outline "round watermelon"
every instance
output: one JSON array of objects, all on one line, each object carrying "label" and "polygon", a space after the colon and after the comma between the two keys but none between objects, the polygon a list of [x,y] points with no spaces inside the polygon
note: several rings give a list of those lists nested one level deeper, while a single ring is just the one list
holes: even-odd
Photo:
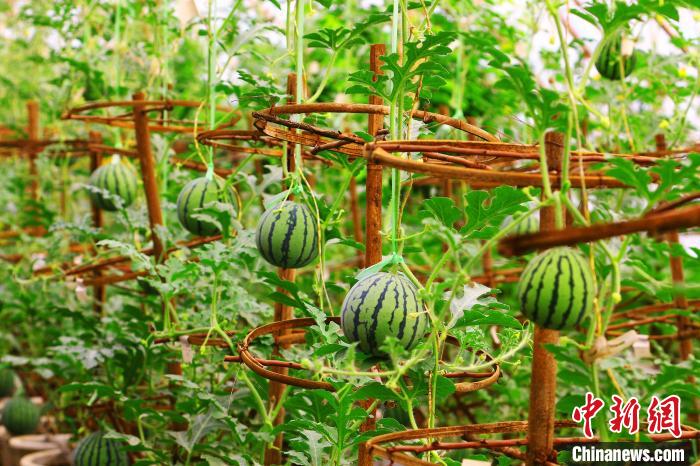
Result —
[{"label": "round watermelon", "polygon": [[600,53],[595,63],[596,68],[601,76],[610,80],[620,80],[622,76],[620,64],[621,59],[625,76],[629,76],[633,72],[636,65],[636,52],[633,51],[630,56],[623,56],[622,51],[623,33],[618,33],[612,37],[605,43],[601,47]]},{"label": "round watermelon", "polygon": [[91,434],[81,440],[75,448],[73,466],[129,466],[129,460],[125,450],[121,442],[115,439],[105,438],[105,432],[99,431]]},{"label": "round watermelon", "polygon": [[40,417],[40,408],[26,398],[18,397],[14,397],[5,404],[2,414],[2,422],[8,432],[14,435],[26,435],[34,433],[39,425]]},{"label": "round watermelon", "polygon": [[121,198],[122,206],[126,207],[133,203],[137,194],[137,177],[133,170],[115,158],[108,163],[100,167],[92,173],[89,183],[94,187],[99,189],[99,191],[93,190],[90,191],[91,198],[94,204],[101,209],[108,211],[114,211],[118,210],[116,197]]},{"label": "round watermelon", "polygon": [[228,203],[234,206],[234,197],[233,192],[230,187],[225,187],[225,182],[222,178],[215,176],[209,179],[205,176],[191,181],[181,190],[177,200],[177,208],[178,218],[182,226],[190,232],[196,235],[203,236],[212,236],[221,233],[217,225],[194,217],[199,211],[209,203],[216,202]]},{"label": "round watermelon", "polygon": [[424,310],[422,301],[414,284],[403,275],[379,272],[362,279],[355,284],[346,296],[342,306],[341,325],[346,338],[352,342],[358,342],[360,350],[378,356],[382,355],[380,347],[388,336],[396,337],[406,349],[411,349],[422,339],[429,326],[428,317]]},{"label": "round watermelon", "polygon": [[541,327],[556,330],[573,328],[582,322],[584,317],[591,312],[595,292],[592,274],[583,256],[577,251],[568,247],[558,247],[543,252],[536,256],[528,265],[521,276],[517,291],[522,313],[529,319]]},{"label": "round watermelon", "polygon": [[7,368],[0,368],[0,398],[12,396],[15,390],[15,374],[11,369]]},{"label": "round watermelon", "polygon": [[265,211],[257,225],[256,240],[257,247],[264,259],[273,265],[284,268],[301,268],[315,260],[318,255],[318,230],[316,220],[310,209],[306,205],[291,201],[287,201]]}]

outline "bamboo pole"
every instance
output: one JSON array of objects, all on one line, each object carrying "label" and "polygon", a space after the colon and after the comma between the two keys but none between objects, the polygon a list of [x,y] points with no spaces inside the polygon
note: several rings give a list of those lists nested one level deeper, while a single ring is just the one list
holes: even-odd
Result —
[{"label": "bamboo pole", "polygon": [[[556,384],[557,362],[553,355],[544,346],[557,343],[559,339],[559,331],[535,327],[528,423],[527,466],[546,464],[553,449],[556,394]],[[563,149],[563,135],[560,133],[548,132],[545,137],[547,159],[550,170],[559,171]],[[541,210],[540,223],[540,230],[544,232],[556,229],[554,207],[546,207]]]},{"label": "bamboo pole", "polygon": [[[268,446],[265,452],[265,465],[282,464],[283,435],[278,433],[272,445]],[[280,402],[285,390],[285,385],[279,382],[270,380],[268,388],[268,404],[271,411],[275,409]],[[274,309],[274,321],[281,321],[293,318],[293,307],[277,302]],[[287,87],[288,103],[295,103],[297,95],[296,84],[297,77],[296,73],[289,73],[287,77]],[[294,145],[289,143],[286,157],[288,173],[293,173],[296,169],[296,165]],[[295,269],[280,268],[277,273],[281,280],[294,281],[295,277]],[[277,341],[289,331],[281,331],[274,334],[276,341],[273,356],[279,356],[279,349],[289,346]],[[284,422],[285,414],[284,408],[280,408],[277,415],[273,421],[273,426],[278,426]],[[286,375],[289,371],[285,366],[271,369],[275,372]],[[277,292],[287,294],[286,290],[278,287]]]},{"label": "bamboo pole", "polygon": [[[106,299],[106,287],[99,285],[94,285],[93,289],[94,293],[94,310],[97,315],[101,315],[103,306]],[[92,174],[102,165],[102,152],[90,149],[90,168]],[[103,225],[103,214],[101,209],[93,203],[92,208],[93,227],[99,230]],[[89,136],[90,144],[102,144],[102,137],[100,133],[95,131],[90,131]],[[94,279],[98,280],[102,274],[102,269],[95,269],[93,275]]]}]

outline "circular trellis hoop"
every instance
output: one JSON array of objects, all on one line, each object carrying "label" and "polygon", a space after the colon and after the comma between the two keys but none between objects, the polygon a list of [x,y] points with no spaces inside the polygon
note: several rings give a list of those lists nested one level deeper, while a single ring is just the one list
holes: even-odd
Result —
[{"label": "circular trellis hoop", "polygon": [[[275,322],[253,329],[239,344],[239,353],[240,360],[256,373],[263,377],[286,385],[290,385],[308,389],[321,389],[331,391],[336,390],[331,383],[323,381],[315,381],[268,370],[265,366],[282,367],[290,369],[304,370],[303,366],[299,363],[288,361],[262,359],[253,355],[250,348],[258,337],[278,334],[277,343],[282,346],[304,343],[306,334],[305,329],[315,324],[315,318],[301,318]],[[477,379],[472,382],[459,382],[455,384],[456,392],[461,393],[470,392],[488,387],[497,381],[500,376],[500,366],[494,362],[493,370],[489,372],[458,372],[441,374],[445,377],[453,379]],[[335,316],[326,318],[326,323],[340,323],[340,317]],[[492,357],[483,351],[478,353],[484,355],[487,361],[493,361]],[[458,345],[456,339],[448,338],[448,343]],[[233,357],[226,357],[230,361],[237,361],[239,358]],[[280,334],[290,329],[292,333]],[[382,377],[382,373],[377,371],[377,377]]]},{"label": "circular trellis hoop", "polygon": [[612,223],[597,224],[587,227],[572,227],[562,230],[515,236],[503,239],[499,244],[498,249],[501,254],[507,257],[515,255],[521,255],[533,250],[546,249],[559,246],[567,246],[585,242],[590,242],[634,233],[647,232],[654,234],[700,226],[700,205],[682,206],[695,200],[700,197],[700,193],[696,193],[657,209],[638,219]]},{"label": "circular trellis hoop", "polygon": [[[508,185],[521,187],[532,186],[543,186],[538,164],[533,172],[531,168],[524,170],[515,165],[516,161],[540,159],[537,146],[489,141],[415,140],[417,141],[383,141],[367,144],[365,148],[365,157],[371,162],[413,173],[444,179],[456,179],[478,184],[481,187],[496,187],[502,185]],[[597,173],[580,176],[572,172],[570,179],[573,187],[581,187],[584,181],[587,187],[624,187],[625,185],[617,179]],[[405,153],[423,153],[423,160],[414,160],[393,155],[398,152]],[[550,173],[550,180],[553,186],[560,186],[561,176],[556,173]]]},{"label": "circular trellis hoop", "polygon": [[[225,128],[219,128],[214,130],[206,131],[199,133],[196,138],[198,143],[212,147],[226,150],[235,155],[239,155],[244,156],[252,154],[280,158],[283,156],[284,150],[282,146],[282,141],[264,134],[257,130],[237,130]],[[314,160],[329,164],[331,162],[306,151],[302,151],[302,157],[306,160]],[[243,143],[256,143],[264,145],[264,147],[244,146]]]},{"label": "circular trellis hoop", "polygon": [[[680,314],[666,312],[679,307],[676,303],[657,303],[626,310],[618,312],[612,315],[611,322],[607,330],[607,334],[611,336],[619,336],[627,329],[639,327],[645,325],[659,323],[668,323],[674,325]],[[688,338],[700,338],[700,324],[691,324],[691,327],[681,332],[665,335],[648,335],[649,340],[674,340]],[[687,310],[693,313],[700,312],[700,300],[694,300],[688,302]]]},{"label": "circular trellis hoop", "polygon": [[[256,120],[254,124],[258,130],[271,137],[281,140],[310,147],[312,154],[325,150],[331,150],[355,157],[363,157],[365,140],[359,136],[337,130],[321,128],[307,123],[294,121],[293,119],[280,117],[280,115],[299,115],[317,113],[335,113],[377,115],[389,115],[389,107],[383,105],[361,104],[327,103],[312,103],[310,104],[292,104],[273,107],[251,114]],[[485,131],[464,121],[435,113],[419,110],[412,113],[413,118],[428,123],[436,123],[448,126],[488,141],[499,141],[496,137]]]},{"label": "circular trellis hoop", "polygon": [[[528,445],[528,438],[511,438],[516,434],[525,434],[528,430],[528,421],[504,422],[424,429],[409,430],[381,435],[375,437],[360,445],[358,466],[373,466],[375,457],[380,457],[400,466],[431,466],[436,464],[412,456],[407,453],[417,454],[433,451],[476,449],[488,449],[519,460],[526,460],[526,455],[520,448]],[[700,439],[700,431],[683,425],[680,439],[675,439],[672,434],[650,434],[650,439],[656,442],[661,442],[685,439]],[[558,437],[553,439],[554,447],[567,444],[582,443],[594,444],[600,442],[599,438],[571,437]],[[555,428],[559,429],[576,427],[578,425],[572,421],[555,421]],[[407,445],[386,446],[384,445],[405,441],[420,441],[418,440],[433,441],[428,443]],[[507,434],[510,439],[483,439],[480,435]],[[443,442],[438,439],[451,437],[463,439],[457,442]],[[553,466],[558,464],[550,458],[544,465]]]},{"label": "circular trellis hoop", "polygon": [[[89,140],[77,139],[66,140],[56,139],[33,140],[27,139],[16,139],[14,140],[0,140],[0,156],[10,156],[33,153],[43,153],[46,155],[54,157],[64,157],[88,155]],[[55,151],[45,151],[52,146],[57,146]]]},{"label": "circular trellis hoop", "polygon": [[[162,344],[175,343],[183,338],[189,344],[196,346],[203,346],[214,347],[222,349],[228,349],[228,343],[222,338],[218,337],[212,332],[197,332],[184,335],[176,336],[166,336],[158,337],[153,340],[153,344]],[[237,335],[238,332],[234,331],[226,331],[227,335],[230,337]]]},{"label": "circular trellis hoop", "polygon": [[[159,117],[149,118],[148,130],[152,132],[196,134],[198,127],[204,126],[195,119],[187,119],[173,118],[166,114],[178,108],[192,109],[196,112],[203,107],[203,103],[195,101],[181,100],[146,100],[137,94],[133,100],[97,102],[69,109],[62,117],[62,119],[79,121],[129,129],[135,128],[134,120],[136,109],[144,113],[160,113]],[[216,110],[232,114],[231,124],[235,124],[240,118],[240,112],[231,108],[218,106]],[[107,113],[110,108],[113,114],[95,114],[91,112],[98,111]],[[115,109],[123,111],[117,113]]]}]

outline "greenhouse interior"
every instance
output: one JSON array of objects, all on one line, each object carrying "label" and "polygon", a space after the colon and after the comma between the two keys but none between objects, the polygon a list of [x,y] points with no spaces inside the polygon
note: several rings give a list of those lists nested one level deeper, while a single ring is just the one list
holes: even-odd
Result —
[{"label": "greenhouse interior", "polygon": [[0,466],[292,465],[319,466],[700,465],[700,0],[0,0],[0,235]]}]

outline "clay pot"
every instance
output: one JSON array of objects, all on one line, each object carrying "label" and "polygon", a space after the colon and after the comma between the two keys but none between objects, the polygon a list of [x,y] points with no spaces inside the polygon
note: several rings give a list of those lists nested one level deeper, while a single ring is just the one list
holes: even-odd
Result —
[{"label": "clay pot", "polygon": [[71,436],[70,434],[33,434],[31,435],[17,436],[9,438],[9,462],[5,463],[8,466],[19,466],[22,458],[32,453],[43,451],[52,450],[58,448],[64,451],[69,451],[68,442]]},{"label": "clay pot", "polygon": [[32,453],[23,457],[20,462],[20,466],[70,466],[70,462],[69,455],[61,449],[56,448],[54,449],[46,450]]}]

